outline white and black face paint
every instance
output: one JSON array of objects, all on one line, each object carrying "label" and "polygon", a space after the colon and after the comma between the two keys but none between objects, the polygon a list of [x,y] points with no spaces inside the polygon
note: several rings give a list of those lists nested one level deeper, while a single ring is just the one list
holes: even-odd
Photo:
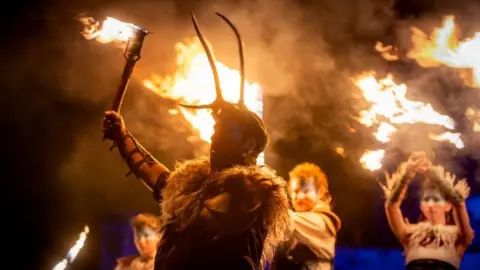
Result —
[{"label": "white and black face paint", "polygon": [[147,238],[151,238],[156,237],[157,233],[156,231],[149,227],[140,227],[142,228],[135,229],[134,232],[134,237],[136,238],[140,238],[144,237]]},{"label": "white and black face paint", "polygon": [[426,204],[430,205],[435,204],[442,204],[442,205],[446,203],[446,199],[445,198],[441,193],[441,192],[435,189],[428,189],[423,191],[423,194],[421,202],[422,204]]},{"label": "white and black face paint", "polygon": [[313,200],[316,198],[317,194],[317,189],[315,183],[315,178],[313,177],[309,177],[307,178],[298,179],[296,178],[291,179],[290,186],[291,194],[290,194],[292,201],[299,200],[306,198]]}]

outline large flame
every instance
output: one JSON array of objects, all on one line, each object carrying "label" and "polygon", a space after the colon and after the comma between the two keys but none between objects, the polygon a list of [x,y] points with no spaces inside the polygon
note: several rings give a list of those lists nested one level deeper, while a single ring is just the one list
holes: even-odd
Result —
[{"label": "large flame", "polygon": [[[390,136],[397,131],[396,125],[403,124],[424,123],[434,125],[441,126],[448,130],[454,129],[454,121],[449,117],[441,114],[435,111],[430,104],[417,101],[411,101],[406,98],[406,94],[407,88],[405,84],[396,84],[390,74],[385,79],[377,80],[373,72],[368,72],[358,77],[354,82],[362,92],[364,97],[370,104],[370,108],[360,112],[359,122],[366,126],[374,126],[378,127],[376,132],[373,134],[377,140],[383,143],[390,141]],[[360,160],[360,161],[366,169],[373,170],[381,169],[381,164],[385,151],[380,149],[373,151],[367,150]],[[464,146],[458,133],[445,132],[439,135],[431,134],[430,138],[435,140],[448,141],[452,142],[457,148],[463,148]]]},{"label": "large flame", "polygon": [[[443,64],[450,67],[460,69],[464,69],[461,75],[469,84],[476,87],[480,87],[480,32],[475,33],[472,37],[459,42],[455,28],[454,16],[445,16],[442,27],[434,29],[433,33],[429,36],[417,28],[412,27],[412,38],[413,48],[406,56],[416,60],[419,65],[426,68],[439,66]],[[465,73],[466,69],[470,73]]]},{"label": "large flame", "polygon": [[88,235],[89,231],[89,227],[85,225],[84,230],[84,231],[80,233],[79,238],[76,242],[74,246],[69,250],[65,259],[56,264],[52,270],[63,270],[67,267],[68,263],[72,263],[75,259],[79,252],[82,248],[83,247]]},{"label": "large flame", "polygon": [[90,40],[94,39],[102,44],[115,42],[119,43],[125,43],[133,36],[136,26],[130,23],[126,23],[110,17],[106,17],[108,18],[102,22],[97,21],[91,17],[80,17],[79,20],[84,24],[84,28],[82,34],[86,39]]},{"label": "large flame", "polygon": [[[172,76],[163,77],[156,75],[152,76],[149,80],[144,80],[144,86],[165,98],[173,99],[185,104],[194,104],[194,105],[211,103],[215,98],[215,87],[212,72],[206,55],[198,38],[195,38],[188,42],[176,44],[177,56],[177,72]],[[179,107],[180,112],[196,131],[197,130],[201,139],[207,142],[211,143],[211,137],[214,131],[213,127],[215,123],[214,119],[207,109],[197,110],[190,110]],[[224,99],[231,102],[237,102],[239,98],[240,75],[238,71],[230,68],[218,61],[215,62],[218,70]],[[263,108],[262,97],[262,92],[259,84],[246,82],[245,85],[245,103],[248,109],[256,113],[261,117]],[[169,111],[173,114],[177,111]]]}]

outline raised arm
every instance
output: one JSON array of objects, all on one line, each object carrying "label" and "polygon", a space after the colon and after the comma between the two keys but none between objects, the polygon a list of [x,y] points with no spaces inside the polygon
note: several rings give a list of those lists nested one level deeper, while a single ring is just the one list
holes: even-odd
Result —
[{"label": "raised arm", "polygon": [[126,162],[132,173],[134,173],[136,177],[141,179],[148,188],[155,191],[164,186],[169,171],[166,166],[154,159],[152,155],[146,151],[130,133],[126,128],[122,116],[113,111],[107,111],[104,116],[103,129],[106,139],[112,140],[116,145],[121,155]]},{"label": "raised arm", "polygon": [[385,173],[386,179],[386,185],[381,185],[386,197],[385,208],[386,215],[390,228],[402,244],[404,243],[407,237],[407,224],[406,224],[400,207],[406,193],[409,184],[417,172],[422,172],[429,167],[429,162],[426,158],[426,153],[422,152],[414,152],[410,157],[407,162],[402,162],[391,176]]},{"label": "raised arm", "polygon": [[405,196],[408,185],[414,175],[407,173],[408,162],[402,162],[397,169],[397,171],[390,176],[386,172],[386,186],[381,186],[386,196],[385,207],[386,216],[390,227],[392,231],[397,237],[402,244],[403,244],[406,239],[407,235],[407,226],[405,223],[403,215],[400,208],[402,202]]},{"label": "raised arm", "polygon": [[459,243],[462,247],[463,251],[471,245],[474,237],[474,231],[470,224],[470,220],[465,203],[465,199],[470,195],[470,188],[464,178],[455,182],[455,176],[449,173],[445,173],[443,166],[433,166],[427,174],[430,179],[438,185],[442,193],[446,194],[447,198],[452,204],[454,208],[456,216],[456,220],[459,231]]}]

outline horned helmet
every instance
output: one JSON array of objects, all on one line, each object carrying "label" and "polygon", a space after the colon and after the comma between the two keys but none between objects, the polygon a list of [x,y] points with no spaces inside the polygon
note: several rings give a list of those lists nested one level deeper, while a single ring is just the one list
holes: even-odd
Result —
[{"label": "horned helmet", "polygon": [[[183,107],[191,109],[210,109],[215,122],[215,132],[212,137],[211,154],[216,151],[234,148],[233,151],[245,156],[256,157],[265,149],[268,143],[268,136],[265,125],[261,118],[246,107],[244,100],[245,77],[244,66],[244,62],[243,43],[239,32],[235,25],[225,16],[219,13],[215,14],[228,24],[235,34],[237,40],[240,59],[240,93],[238,103],[230,103],[223,98],[218,71],[215,62],[213,51],[209,46],[201,31],[194,14],[192,13],[191,18],[197,35],[207,56],[213,75],[215,86],[216,98],[212,103],[203,105],[191,105],[179,104]],[[246,141],[252,142],[245,145]]]}]

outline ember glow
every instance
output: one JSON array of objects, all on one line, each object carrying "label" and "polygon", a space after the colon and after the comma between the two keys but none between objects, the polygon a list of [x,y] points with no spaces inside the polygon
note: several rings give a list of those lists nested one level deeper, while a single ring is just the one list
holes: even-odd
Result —
[{"label": "ember glow", "polygon": [[[354,80],[355,83],[362,92],[365,99],[370,105],[368,110],[364,110],[360,112],[360,116],[357,120],[364,125],[370,127],[375,126],[378,130],[373,134],[378,141],[384,143],[389,142],[391,137],[397,130],[399,124],[407,124],[422,123],[440,126],[448,130],[454,130],[454,122],[450,117],[440,114],[433,109],[430,104],[417,101],[411,101],[406,98],[407,86],[404,84],[395,84],[392,74],[383,79],[377,80],[374,73],[368,72]],[[381,150],[368,151],[361,157],[360,161],[365,168],[371,170],[377,170],[381,168],[381,164],[385,151]],[[439,135],[431,134],[430,138],[435,140],[444,141],[449,141],[454,144],[457,148],[464,148],[463,143],[458,133],[445,132]]]},{"label": "ember glow", "polygon": [[[205,54],[198,38],[194,38],[189,43],[176,43],[177,57],[177,71],[173,76],[163,77],[156,75],[147,80],[144,80],[144,86],[153,91],[162,97],[175,100],[181,103],[195,105],[211,103],[215,98],[215,89],[213,77],[206,54]],[[190,110],[180,107],[178,109],[184,117],[199,134],[200,138],[206,142],[211,142],[211,137],[214,131],[213,127],[215,122],[211,114],[207,109],[195,110]],[[222,91],[224,99],[230,102],[237,102],[239,98],[240,72],[230,68],[218,61],[215,62],[218,70]],[[248,109],[254,112],[261,117],[263,112],[262,89],[258,83],[245,82],[245,103]]]},{"label": "ember glow", "polygon": [[85,225],[84,231],[80,233],[79,238],[76,242],[74,246],[69,250],[65,259],[56,264],[52,270],[62,270],[66,268],[68,264],[73,262],[81,249],[84,245],[86,239],[89,232],[89,227]]},{"label": "ember glow", "polygon": [[467,83],[475,87],[480,87],[480,32],[476,32],[473,36],[462,41],[458,40],[457,33],[455,30],[456,26],[454,20],[454,16],[444,16],[442,27],[437,27],[429,36],[417,28],[412,27],[412,39],[413,47],[406,57],[416,60],[419,65],[425,68],[436,67],[441,65],[445,65],[456,69]]},{"label": "ember glow", "polygon": [[126,23],[110,17],[106,17],[108,18],[102,22],[97,21],[91,17],[82,17],[79,19],[84,25],[84,29],[82,34],[86,39],[90,40],[94,39],[99,42],[103,44],[115,42],[125,43],[132,37],[134,33],[134,29],[138,27],[130,23]]}]

